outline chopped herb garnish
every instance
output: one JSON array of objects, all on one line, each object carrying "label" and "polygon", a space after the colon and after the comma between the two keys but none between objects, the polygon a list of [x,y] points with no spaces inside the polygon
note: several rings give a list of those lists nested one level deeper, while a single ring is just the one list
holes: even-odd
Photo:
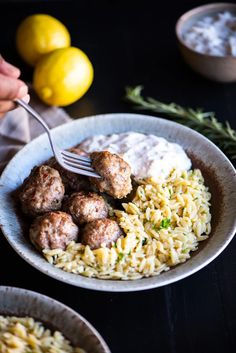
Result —
[{"label": "chopped herb garnish", "polygon": [[182,253],[184,253],[184,254],[188,252],[190,250],[187,248],[183,250],[182,249]]},{"label": "chopped herb garnish", "polygon": [[155,225],[152,226],[152,229],[158,232],[159,230],[163,229],[167,229],[170,225],[171,220],[170,218],[166,218],[162,220],[160,226],[158,227]]},{"label": "chopped herb garnish", "polygon": [[114,243],[114,248],[117,248],[117,243]]},{"label": "chopped herb garnish", "polygon": [[142,246],[146,245],[147,243],[147,238],[144,238],[142,241]]},{"label": "chopped herb garnish", "polygon": [[159,228],[162,229],[167,229],[170,225],[171,219],[170,218],[166,218],[162,220]]},{"label": "chopped herb garnish", "polygon": [[121,261],[123,259],[124,255],[123,253],[118,253],[118,261]]}]

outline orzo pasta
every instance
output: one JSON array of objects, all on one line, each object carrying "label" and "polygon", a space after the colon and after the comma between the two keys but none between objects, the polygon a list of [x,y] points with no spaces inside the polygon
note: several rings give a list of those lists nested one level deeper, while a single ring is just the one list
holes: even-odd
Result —
[{"label": "orzo pasta", "polygon": [[86,353],[82,348],[74,348],[68,340],[59,331],[51,332],[51,330],[45,328],[41,323],[34,320],[32,317],[28,317],[0,316],[0,352],[3,353]]},{"label": "orzo pasta", "polygon": [[124,232],[124,236],[120,237],[110,248],[105,246],[92,251],[88,245],[72,242],[67,246],[66,250],[58,249],[50,250],[44,249],[43,254],[50,263],[65,271],[86,276],[107,279],[119,279],[128,280],[157,275],[173,266],[186,261],[190,257],[191,251],[197,250],[199,242],[208,238],[211,228],[210,200],[211,196],[207,188],[204,184],[204,180],[200,170],[183,171],[174,169],[167,177],[158,180],[148,179],[140,182],[132,202],[122,204],[124,210],[114,210],[114,217]]}]

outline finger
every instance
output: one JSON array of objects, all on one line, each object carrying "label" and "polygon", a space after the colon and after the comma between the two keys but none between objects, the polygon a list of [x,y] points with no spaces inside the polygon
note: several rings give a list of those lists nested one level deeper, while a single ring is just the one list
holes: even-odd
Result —
[{"label": "finger", "polygon": [[15,79],[11,77],[8,77],[2,74],[0,74],[0,100],[11,100],[15,98],[21,98],[25,96],[28,92],[28,89],[26,85],[20,80]]},{"label": "finger", "polygon": [[[0,113],[5,113],[18,107],[18,105],[13,101],[0,101]],[[21,98],[24,102],[28,104],[30,100],[30,96],[27,94],[27,95],[22,98]]]},{"label": "finger", "polygon": [[14,78],[18,78],[20,75],[20,70],[6,61],[1,57],[0,58],[0,73],[5,74],[3,75],[9,76]]},{"label": "finger", "polygon": [[[17,94],[16,98],[20,98],[21,99],[27,95],[28,95],[28,88],[23,82],[23,84],[20,88]],[[21,80],[20,82],[22,82]]]},{"label": "finger", "polygon": [[30,95],[28,94],[22,98],[23,101],[28,104],[30,100]]},{"label": "finger", "polygon": [[5,113],[16,108],[16,104],[12,101],[0,101],[0,113]]},{"label": "finger", "polygon": [[[30,100],[30,95],[28,94],[26,95],[25,96],[21,98],[21,100],[28,104]],[[19,107],[21,106],[16,103],[17,107]]]}]

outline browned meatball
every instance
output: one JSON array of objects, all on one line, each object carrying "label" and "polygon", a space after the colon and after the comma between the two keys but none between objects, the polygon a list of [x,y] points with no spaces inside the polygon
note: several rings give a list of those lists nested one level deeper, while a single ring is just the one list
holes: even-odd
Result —
[{"label": "browned meatball", "polygon": [[86,245],[89,245],[91,249],[95,249],[100,248],[102,244],[104,244],[108,247],[110,247],[112,243],[113,242],[114,242],[122,235],[122,231],[118,224],[114,221],[110,219],[104,218],[106,219],[102,219],[96,220],[86,224],[83,230],[82,239],[82,243]]},{"label": "browned meatball", "polygon": [[[84,190],[89,191],[92,189],[89,180],[89,178],[82,175],[76,174],[67,170],[60,166],[54,157],[52,157],[45,163],[47,164],[55,169],[59,172],[66,190],[67,191],[74,190],[72,191],[77,191]],[[82,150],[78,148],[71,148],[67,150],[78,155],[84,156],[88,156],[88,154]]]},{"label": "browned meatball", "polygon": [[78,155],[88,157],[89,155],[89,154],[80,148],[78,147],[73,147],[66,150],[72,153],[74,153]]},{"label": "browned meatball", "polygon": [[36,218],[32,224],[30,228],[30,239],[33,244],[40,250],[45,249],[55,249],[59,248],[64,250],[68,244],[72,241],[76,241],[78,237],[79,230],[76,224],[73,223],[71,216],[63,212],[58,211],[56,212],[51,212],[44,215]]},{"label": "browned meatball", "polygon": [[93,152],[90,156],[92,160],[92,165],[97,172],[103,177],[101,178],[90,178],[91,183],[92,183],[97,187],[100,192],[105,192],[114,197],[119,199],[124,197],[131,192],[132,188],[131,179],[131,169],[128,163],[127,163],[120,157],[107,151],[101,152]]},{"label": "browned meatball", "polygon": [[60,209],[62,200],[64,196],[65,189],[60,176],[57,170],[46,165],[42,165],[33,169],[28,177],[23,184],[19,197],[21,202],[23,212],[27,214],[35,216],[46,212]]},{"label": "browned meatball", "polygon": [[82,192],[72,194],[69,198],[65,203],[64,207],[65,211],[69,213],[72,217],[75,223],[82,224],[90,222],[94,220],[99,219],[106,218],[108,215],[108,208],[105,201],[103,197],[91,192],[87,194]]}]

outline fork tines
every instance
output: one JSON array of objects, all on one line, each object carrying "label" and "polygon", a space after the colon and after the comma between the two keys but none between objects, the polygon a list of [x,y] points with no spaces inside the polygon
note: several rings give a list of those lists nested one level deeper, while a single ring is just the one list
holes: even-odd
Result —
[{"label": "fork tines", "polygon": [[67,151],[60,151],[63,164],[67,167],[66,169],[70,170],[70,171],[84,175],[89,176],[100,178],[100,175],[96,173],[91,164],[91,159],[87,157],[78,155]]}]

